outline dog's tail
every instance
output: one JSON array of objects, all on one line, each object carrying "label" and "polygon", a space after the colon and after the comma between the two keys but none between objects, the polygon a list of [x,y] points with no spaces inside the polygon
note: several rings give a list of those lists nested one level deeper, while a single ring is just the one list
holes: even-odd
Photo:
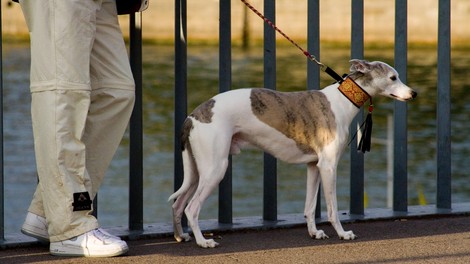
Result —
[{"label": "dog's tail", "polygon": [[[168,198],[168,201],[171,201],[186,193],[194,183],[197,178],[198,177],[194,177],[195,171],[192,167],[194,166],[194,161],[192,160],[190,148],[189,148],[184,151],[183,152],[183,159],[188,159],[182,163],[190,163],[189,165],[185,164],[184,167],[184,177],[183,182],[180,188]],[[188,169],[187,166],[191,166]]]},{"label": "dog's tail", "polygon": [[191,129],[192,131],[193,126],[191,118],[186,118],[183,124],[181,136],[181,148],[183,156],[184,172],[184,179],[182,184],[180,188],[168,198],[168,202],[178,198],[179,196],[188,191],[192,183],[193,179],[189,179],[193,176],[190,174],[194,173],[194,168],[191,168],[194,166],[194,162],[191,147],[189,137]]},{"label": "dog's tail", "polygon": [[176,199],[182,194],[188,190],[190,186],[190,184],[183,184],[185,183],[183,180],[183,183],[181,187],[174,193],[168,198],[168,202],[169,202]]}]

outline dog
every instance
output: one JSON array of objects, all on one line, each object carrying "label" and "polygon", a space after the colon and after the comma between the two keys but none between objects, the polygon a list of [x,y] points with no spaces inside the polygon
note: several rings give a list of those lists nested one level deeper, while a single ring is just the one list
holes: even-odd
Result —
[{"label": "dog", "polygon": [[317,239],[329,238],[323,231],[316,228],[315,219],[315,211],[318,190],[321,181],[324,189],[329,221],[336,231],[340,239],[353,240],[357,236],[351,231],[345,231],[340,222],[337,210],[336,183],[338,162],[348,142],[350,124],[364,102],[373,96],[380,95],[403,101],[407,101],[416,97],[417,93],[400,81],[397,71],[386,63],[352,59],[348,80],[361,88],[351,91],[342,91],[344,84],[334,83],[319,91],[279,92],[262,88],[237,89],[216,95],[196,108],[184,121],[181,138],[184,173],[184,179],[181,187],[169,197],[169,201],[176,199],[172,206],[173,214],[174,236],[178,242],[191,240],[190,235],[184,232],[181,221],[184,212],[198,245],[203,248],[213,248],[219,244],[212,239],[205,239],[202,234],[198,222],[199,213],[204,202],[221,181],[227,168],[229,154],[237,154],[245,147],[254,146],[267,152],[286,163],[307,164],[307,183],[306,200],[304,213],[310,237]]}]

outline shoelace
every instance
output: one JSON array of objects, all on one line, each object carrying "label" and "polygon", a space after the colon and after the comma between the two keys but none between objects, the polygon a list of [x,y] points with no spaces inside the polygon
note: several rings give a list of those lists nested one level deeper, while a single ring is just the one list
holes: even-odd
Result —
[{"label": "shoelace", "polygon": [[114,239],[113,237],[107,234],[101,230],[99,229],[95,229],[93,233],[95,236],[101,240]]},{"label": "shoelace", "polygon": [[100,240],[106,243],[111,243],[120,241],[122,240],[118,237],[112,235],[108,233],[100,228],[93,230],[93,234]]}]

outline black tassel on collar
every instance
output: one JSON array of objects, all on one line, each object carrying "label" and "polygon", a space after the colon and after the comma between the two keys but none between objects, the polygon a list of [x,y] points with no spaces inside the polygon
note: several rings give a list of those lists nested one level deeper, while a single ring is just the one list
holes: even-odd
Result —
[{"label": "black tassel on collar", "polygon": [[361,126],[362,130],[362,136],[358,145],[358,151],[359,149],[362,153],[369,152],[370,152],[371,142],[371,137],[373,121],[372,120],[372,114],[373,108],[372,99],[370,99],[371,103],[368,109],[368,113],[364,122]]},{"label": "black tassel on collar", "polygon": [[[372,125],[373,125],[372,118],[372,112],[374,108],[371,96],[357,84],[354,80],[347,76],[338,88],[340,92],[358,108],[362,107],[364,103],[368,100],[370,100],[369,108],[368,109],[368,113],[364,122],[360,127],[361,132],[362,136],[360,140],[358,145],[358,149],[363,153],[370,152],[371,145],[371,141]],[[350,144],[357,134],[357,131],[356,133],[349,143]]]}]

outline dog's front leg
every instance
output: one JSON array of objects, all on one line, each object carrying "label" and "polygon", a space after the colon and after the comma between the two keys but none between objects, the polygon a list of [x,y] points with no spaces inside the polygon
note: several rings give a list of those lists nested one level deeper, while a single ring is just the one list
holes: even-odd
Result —
[{"label": "dog's front leg", "polygon": [[328,218],[330,222],[335,229],[340,239],[348,240],[352,240],[356,238],[356,235],[351,231],[344,231],[339,218],[337,206],[336,187],[336,178],[337,176],[336,171],[337,162],[333,162],[332,165],[331,160],[328,162],[323,162],[322,164],[318,164],[326,200],[328,214]]},{"label": "dog's front leg", "polygon": [[320,184],[320,176],[319,171],[315,163],[309,163],[307,166],[307,183],[306,198],[304,214],[307,224],[310,237],[317,239],[325,239],[329,237],[322,230],[317,230],[315,220],[315,213],[317,202],[318,192]]}]

